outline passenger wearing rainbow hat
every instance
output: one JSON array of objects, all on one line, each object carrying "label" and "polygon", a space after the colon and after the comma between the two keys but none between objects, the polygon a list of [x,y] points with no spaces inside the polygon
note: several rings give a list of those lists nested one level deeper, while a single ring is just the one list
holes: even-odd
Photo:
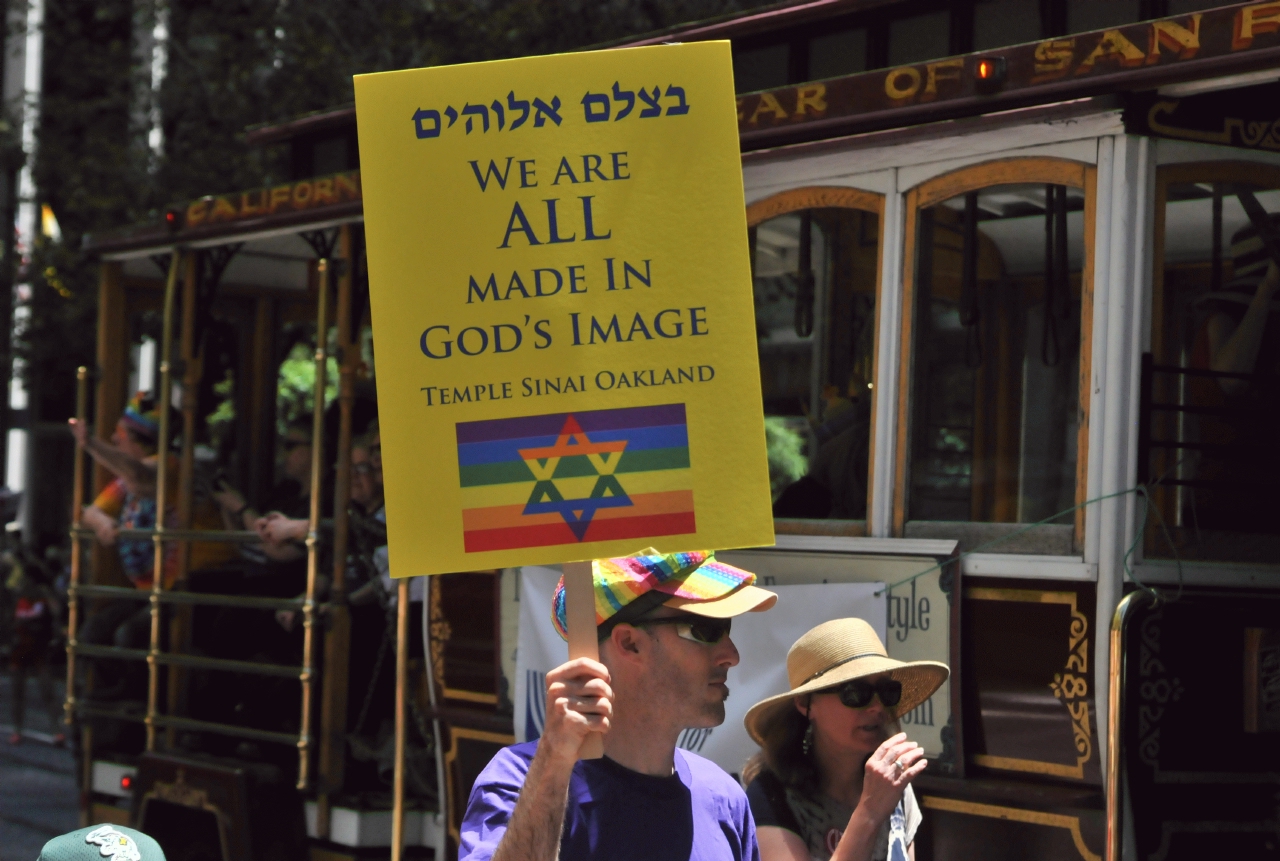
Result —
[{"label": "passenger wearing rainbow hat", "polygon": [[[122,529],[153,529],[156,523],[160,412],[156,399],[148,393],[138,392],[126,405],[108,442],[91,435],[87,426],[73,418],[68,423],[78,445],[115,477],[82,512],[82,522],[94,531],[99,545],[116,548],[123,572],[137,589],[150,590],[154,574],[155,543],[148,538],[122,538],[117,533]],[[100,604],[85,622],[77,638],[88,645],[146,648],[150,640],[151,617],[149,605],[137,601],[113,599]],[[90,697],[108,702],[145,689],[145,668],[97,658]],[[166,526],[177,526],[175,505],[178,497],[178,459],[169,452],[166,483]],[[170,543],[164,550],[164,587],[171,587],[177,574],[178,546]],[[179,430],[177,420],[170,427]]]},{"label": "passenger wearing rainbow hat", "polygon": [[[739,655],[729,636],[732,616],[772,608],[778,596],[753,585],[756,575],[716,560],[709,552],[666,554],[647,549],[636,556],[594,561],[593,578],[600,660],[573,659],[548,673],[545,729],[541,739],[504,748],[477,777],[462,824],[459,861],[527,861],[595,859],[625,861],[716,859],[759,861],[755,830],[746,797],[738,782],[710,761],[675,746],[684,729],[716,727],[724,722],[728,670],[739,662]],[[604,732],[604,758],[579,761],[579,749],[591,732]],[[567,635],[563,578],[553,598],[552,621],[563,638]]]}]

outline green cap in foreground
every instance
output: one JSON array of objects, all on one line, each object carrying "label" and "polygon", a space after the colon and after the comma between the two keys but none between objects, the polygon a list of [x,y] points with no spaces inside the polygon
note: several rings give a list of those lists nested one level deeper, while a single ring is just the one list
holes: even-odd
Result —
[{"label": "green cap in foreground", "polygon": [[109,825],[96,825],[77,830],[54,838],[45,844],[37,861],[122,861],[165,861],[164,852],[153,838],[137,830],[123,826]]}]

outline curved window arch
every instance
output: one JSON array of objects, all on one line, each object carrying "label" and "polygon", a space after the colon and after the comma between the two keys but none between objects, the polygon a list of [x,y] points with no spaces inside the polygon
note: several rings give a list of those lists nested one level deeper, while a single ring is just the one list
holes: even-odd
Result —
[{"label": "curved window arch", "polygon": [[1280,459],[1275,455],[1274,428],[1280,417],[1280,296],[1266,284],[1269,258],[1256,221],[1270,222],[1269,232],[1280,238],[1280,164],[1226,160],[1170,164],[1157,170],[1154,228],[1151,357],[1143,366],[1138,481],[1152,484],[1146,556],[1272,564],[1280,555],[1280,530],[1271,514],[1275,483],[1280,480]]},{"label": "curved window arch", "polygon": [[[1092,305],[1094,167],[1057,158],[1011,158],[970,166],[933,178],[910,190],[906,197],[907,224],[892,527],[895,536],[953,535],[955,526],[939,526],[938,521],[991,524],[984,529],[966,528],[979,544],[1067,510],[1085,499]],[[1075,554],[1083,539],[1083,510],[1076,510],[1073,524],[1069,515],[991,548],[996,551],[1064,555]]]},{"label": "curved window arch", "polygon": [[874,412],[875,359],[879,337],[876,311],[880,285],[883,196],[853,188],[816,186],[787,190],[753,203],[747,209],[771,484],[778,531],[865,535]]},{"label": "curved window arch", "polygon": [[780,192],[748,205],[747,210],[748,227],[753,227],[768,219],[805,209],[830,208],[844,208],[860,210],[878,215],[883,213],[884,199],[882,195],[848,187],[812,186]]}]

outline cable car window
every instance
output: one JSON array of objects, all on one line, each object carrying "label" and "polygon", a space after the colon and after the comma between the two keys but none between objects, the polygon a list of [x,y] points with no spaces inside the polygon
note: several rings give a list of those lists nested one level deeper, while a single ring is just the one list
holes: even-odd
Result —
[{"label": "cable car window", "polygon": [[1129,24],[1141,19],[1139,0],[1068,0],[1067,9],[1068,33],[1081,33]]},{"label": "cable car window", "polygon": [[[1074,186],[1026,183],[989,186],[920,209],[917,221],[908,479],[906,509],[907,521],[964,521],[994,523],[1036,523],[1076,504],[1077,440],[1080,409],[1081,277],[1084,260],[1084,192]],[[1072,525],[1063,523],[1036,552],[1070,553]],[[928,534],[907,524],[906,535]]]},{"label": "cable car window", "polygon": [[943,10],[890,21],[888,57],[890,66],[906,65],[945,57],[952,53],[950,49],[950,11]]},{"label": "cable car window", "polygon": [[1210,9],[1223,5],[1221,0],[1168,0],[1167,15],[1177,15]]},{"label": "cable car window", "polygon": [[1035,41],[1041,38],[1041,16],[1039,4],[1028,3],[1023,0],[981,0],[974,6],[974,22],[973,51],[983,51]]},{"label": "cable car window", "polygon": [[[1163,250],[1156,265],[1151,356],[1143,364],[1139,481],[1151,485],[1146,548],[1150,556],[1250,562],[1273,562],[1280,557],[1280,526],[1275,519],[1275,488],[1280,481],[1280,449],[1275,440],[1280,421],[1280,217],[1280,168],[1257,165],[1227,165],[1199,171],[1206,181],[1164,181]],[[1178,168],[1183,175],[1198,169]]]},{"label": "cable car window", "polygon": [[755,303],[770,472],[775,517],[865,520],[878,268],[879,218],[876,213],[835,207],[800,210],[766,220],[751,229]]},{"label": "cable car window", "polygon": [[733,64],[735,91],[739,93],[763,91],[785,86],[788,82],[789,44],[781,43],[752,49],[740,50],[735,47],[733,54]]},{"label": "cable car window", "polygon": [[814,37],[809,43],[809,80],[822,80],[866,71],[867,62],[867,31],[863,29],[853,29],[829,33]]}]

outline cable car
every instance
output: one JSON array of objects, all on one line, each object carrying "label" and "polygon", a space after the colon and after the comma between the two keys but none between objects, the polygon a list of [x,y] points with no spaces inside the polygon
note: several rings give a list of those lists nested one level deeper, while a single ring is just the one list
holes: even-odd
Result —
[{"label": "cable car", "polygon": [[[798,3],[689,25],[621,44],[732,39],[777,546],[722,554],[777,586],[879,582],[889,654],[947,661],[954,676],[931,700],[900,720],[933,761],[916,785],[925,817],[916,857],[1175,858],[1229,850],[1250,858],[1274,854],[1280,636],[1280,532],[1268,491],[1279,474],[1273,430],[1280,376],[1280,304],[1268,268],[1280,263],[1280,143],[1273,110],[1280,93],[1280,12],[1273,3],[1120,2]],[[162,222],[89,239],[104,264],[94,399],[97,434],[109,433],[127,398],[130,317],[164,307],[159,394],[182,379],[177,523],[146,534],[188,548],[215,538],[192,530],[207,381],[232,379],[238,425],[235,463],[242,486],[265,494],[271,472],[274,388],[284,331],[306,319],[316,358],[313,428],[324,433],[323,370],[331,350],[339,361],[329,598],[319,595],[324,506],[311,502],[308,590],[270,606],[302,610],[309,638],[288,678],[299,685],[296,729],[270,738],[184,712],[183,690],[196,672],[253,670],[181,651],[191,620],[161,612],[208,600],[154,581],[151,647],[134,656],[150,669],[141,759],[97,757],[90,705],[68,694],[85,736],[86,817],[144,816],[148,797],[233,822],[254,781],[247,766],[184,755],[177,740],[184,729],[293,746],[289,778],[312,858],[363,857],[366,852],[453,852],[470,784],[497,746],[536,734],[537,668],[528,663],[519,613],[542,575],[526,569],[448,575],[429,584],[421,618],[409,621],[409,585],[398,586],[397,787],[390,814],[341,804],[347,708],[355,694],[343,597],[349,531],[343,484],[365,308],[353,108],[344,108],[249,133],[251,144],[291,148],[291,182],[193,201]],[[418,809],[406,812],[407,737],[434,754],[435,789],[420,786]],[[78,603],[116,597],[108,554],[95,549],[92,578],[76,551]],[[424,630],[424,673],[408,673],[409,624]],[[127,805],[101,788],[138,763]],[[216,326],[235,336],[226,367],[213,360]],[[314,446],[313,488],[325,487],[322,446]],[[71,643],[71,666],[104,653]],[[227,532],[215,539],[252,543],[256,534]]]}]

